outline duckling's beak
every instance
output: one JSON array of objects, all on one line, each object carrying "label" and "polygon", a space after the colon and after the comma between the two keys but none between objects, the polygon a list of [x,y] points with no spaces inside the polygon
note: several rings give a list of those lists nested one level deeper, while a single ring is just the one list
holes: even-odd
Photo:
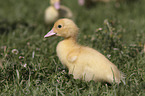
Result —
[{"label": "duckling's beak", "polygon": [[82,5],[80,6],[84,5],[85,1],[83,0],[78,0],[79,5]]},{"label": "duckling's beak", "polygon": [[56,2],[54,5],[54,6],[57,10],[60,9],[60,2]]},{"label": "duckling's beak", "polygon": [[57,33],[54,33],[53,29],[47,33],[44,37],[44,38],[49,37],[56,34]]}]

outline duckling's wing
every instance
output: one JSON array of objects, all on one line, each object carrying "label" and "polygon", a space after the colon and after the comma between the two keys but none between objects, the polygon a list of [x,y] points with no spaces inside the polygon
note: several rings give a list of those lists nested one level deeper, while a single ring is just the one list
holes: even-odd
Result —
[{"label": "duckling's wing", "polygon": [[75,49],[71,51],[70,51],[67,56],[67,60],[71,63],[74,63],[78,58],[78,56],[80,52],[80,50]]}]

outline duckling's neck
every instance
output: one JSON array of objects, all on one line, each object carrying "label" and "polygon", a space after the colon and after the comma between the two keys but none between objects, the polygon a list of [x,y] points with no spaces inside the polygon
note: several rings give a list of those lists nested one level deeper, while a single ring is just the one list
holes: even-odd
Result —
[{"label": "duckling's neck", "polygon": [[69,40],[75,42],[77,41],[77,38],[75,37],[71,37],[67,38],[64,38],[64,40]]},{"label": "duckling's neck", "polygon": [[78,45],[77,40],[75,37],[69,37],[71,38],[66,38],[60,42],[65,42],[67,44],[71,46],[72,45],[73,46],[74,45]]},{"label": "duckling's neck", "polygon": [[80,46],[76,41],[76,39],[74,38],[65,38],[64,40],[60,41],[58,45],[57,44],[57,49],[65,51],[63,50],[68,51],[69,51],[74,49]]}]

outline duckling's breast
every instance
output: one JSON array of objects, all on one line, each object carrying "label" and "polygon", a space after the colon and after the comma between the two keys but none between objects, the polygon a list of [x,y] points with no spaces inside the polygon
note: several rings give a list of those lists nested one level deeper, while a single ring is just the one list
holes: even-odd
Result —
[{"label": "duckling's breast", "polygon": [[57,54],[57,56],[58,56],[60,61],[61,61],[62,64],[66,66],[67,61],[66,58],[66,57],[70,50],[66,48],[66,46],[60,42],[57,46],[56,50]]},{"label": "duckling's breast", "polygon": [[69,69],[70,67],[70,65],[69,67],[70,63],[67,58],[69,53],[74,50],[78,48],[77,43],[76,45],[73,41],[69,40],[64,40],[60,42],[59,42],[56,49],[57,53],[57,55],[59,58],[62,64],[68,67]]}]

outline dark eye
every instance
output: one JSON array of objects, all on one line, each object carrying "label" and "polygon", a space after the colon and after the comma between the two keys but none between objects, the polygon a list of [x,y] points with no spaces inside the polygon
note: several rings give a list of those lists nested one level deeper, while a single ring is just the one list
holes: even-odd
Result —
[{"label": "dark eye", "polygon": [[63,25],[58,25],[58,28],[61,28],[62,26]]}]

